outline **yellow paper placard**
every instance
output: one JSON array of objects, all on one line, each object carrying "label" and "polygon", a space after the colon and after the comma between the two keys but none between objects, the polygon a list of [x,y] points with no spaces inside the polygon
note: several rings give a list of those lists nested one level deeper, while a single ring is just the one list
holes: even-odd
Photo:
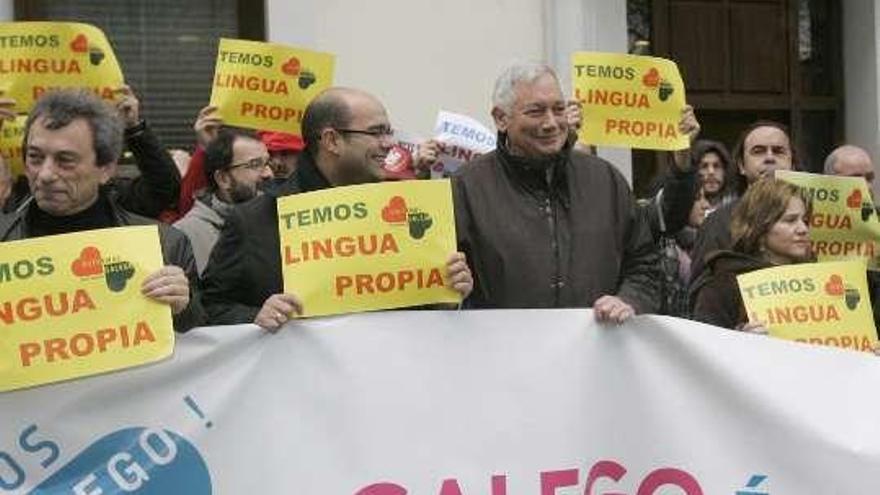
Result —
[{"label": "yellow paper placard", "polygon": [[15,120],[3,122],[0,131],[0,156],[2,156],[4,162],[10,169],[13,177],[17,176],[23,173],[24,169],[23,150],[22,144],[23,142],[24,126],[27,119],[27,115],[18,115]]},{"label": "yellow paper placard", "polygon": [[138,226],[106,229],[18,241],[0,243],[0,392],[54,382],[135,366],[165,358],[173,352],[174,338],[170,307],[142,296],[140,287],[143,279],[163,266],[157,226]]},{"label": "yellow paper placard", "polygon": [[0,24],[0,91],[16,100],[16,110],[21,113],[27,113],[41,94],[52,89],[71,87],[90,89],[104,99],[113,99],[115,89],[123,84],[123,75],[111,46],[101,30],[88,24],[51,22],[9,22]]},{"label": "yellow paper placard", "polygon": [[685,103],[685,88],[675,62],[662,58],[612,53],[586,52],[576,52],[571,56],[572,70],[572,85],[574,97],[583,104],[583,120],[578,139],[588,144],[663,150],[686,149],[690,145],[687,136],[678,132],[678,126]]},{"label": "yellow paper placard", "polygon": [[873,344],[878,340],[873,318],[864,263],[857,261],[839,261],[834,262],[797,264],[774,267],[739,275],[737,279],[749,320],[765,322],[770,335],[785,339],[870,352]]},{"label": "yellow paper placard", "polygon": [[880,238],[880,224],[870,192],[864,179],[857,177],[841,177],[779,170],[775,172],[775,178],[803,187],[812,201],[812,212],[810,220],[810,238],[812,249],[819,261],[846,260],[860,260],[873,270],[880,269],[880,254],[878,250]]},{"label": "yellow paper placard", "polygon": [[219,45],[210,104],[218,107],[218,112],[227,124],[261,130],[270,130],[297,135],[301,135],[301,123],[305,107],[319,93],[333,84],[334,59],[332,55],[277,44],[221,38]]},{"label": "yellow paper placard", "polygon": [[411,306],[423,304],[461,301],[458,293],[446,287],[446,260],[457,248],[450,182],[446,180],[403,181],[344,187],[283,197],[278,200],[278,207],[281,256],[285,292],[297,294],[303,300],[305,316],[313,316]]}]

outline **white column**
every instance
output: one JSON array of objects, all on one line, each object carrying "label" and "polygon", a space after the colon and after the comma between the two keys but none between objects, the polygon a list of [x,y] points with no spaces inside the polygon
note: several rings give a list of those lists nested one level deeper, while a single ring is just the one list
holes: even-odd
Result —
[{"label": "white column", "polygon": [[[880,64],[876,63],[880,49],[880,0],[848,0],[842,3],[845,115],[845,142],[863,147],[870,153],[876,166],[880,166],[880,101],[878,97],[880,81]],[[875,193],[880,192],[880,187],[875,180]]]},{"label": "white column", "polygon": [[[626,2],[622,1],[592,0],[544,0],[545,59],[558,71],[566,91],[571,92],[570,53],[577,51],[602,51],[627,53],[627,35]],[[618,168],[631,184],[632,178],[632,162],[630,149],[601,147],[598,151],[600,156],[608,160]]]},{"label": "white column", "polygon": [[14,0],[0,0],[0,22],[10,21],[14,21]]}]

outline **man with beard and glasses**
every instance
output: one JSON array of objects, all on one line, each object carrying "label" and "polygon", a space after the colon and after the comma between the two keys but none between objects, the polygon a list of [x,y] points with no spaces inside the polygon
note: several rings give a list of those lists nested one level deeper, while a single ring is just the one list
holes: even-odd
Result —
[{"label": "man with beard and glasses", "polygon": [[[212,325],[254,323],[266,330],[274,332],[303,310],[303,303],[296,294],[284,292],[278,225],[277,199],[282,196],[350,185],[379,182],[385,178],[383,166],[388,153],[394,144],[393,133],[386,110],[380,101],[366,92],[352,88],[331,88],[319,94],[307,107],[302,120],[302,130],[305,146],[292,176],[285,182],[253,200],[235,207],[228,217],[203,276],[204,300]],[[447,260],[446,285],[467,298],[472,286],[472,279],[463,254],[454,252]]]},{"label": "man with beard and glasses", "polygon": [[260,194],[260,186],[273,177],[269,162],[269,154],[266,147],[256,134],[242,130],[223,128],[205,150],[205,171],[209,185],[206,191],[197,198],[192,209],[182,218],[173,225],[185,233],[191,240],[200,276],[203,273],[212,249],[216,243],[226,219],[234,205],[250,200]]}]

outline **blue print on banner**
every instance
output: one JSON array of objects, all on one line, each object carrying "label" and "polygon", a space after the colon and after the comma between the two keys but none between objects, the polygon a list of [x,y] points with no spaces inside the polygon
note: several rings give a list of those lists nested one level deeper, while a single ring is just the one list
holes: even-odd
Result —
[{"label": "blue print on banner", "polygon": [[132,427],[113,432],[99,439],[34,489],[31,494],[67,493],[84,495],[99,494],[133,493],[139,495],[182,493],[190,495],[210,495],[212,491],[210,473],[200,453],[188,440],[170,431],[143,427]]}]

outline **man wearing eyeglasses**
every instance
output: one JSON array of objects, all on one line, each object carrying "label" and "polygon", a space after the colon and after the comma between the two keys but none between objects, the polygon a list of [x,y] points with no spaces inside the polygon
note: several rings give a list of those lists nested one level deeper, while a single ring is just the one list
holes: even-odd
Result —
[{"label": "man wearing eyeglasses", "polygon": [[[382,181],[384,177],[383,164],[394,143],[393,134],[385,108],[375,97],[362,91],[349,88],[331,88],[317,96],[307,107],[302,122],[302,130],[305,146],[294,173],[289,180],[269,192],[235,208],[229,215],[203,275],[204,300],[212,325],[254,323],[269,331],[275,331],[295,315],[302,313],[302,301],[294,294],[284,293],[281,266],[276,199],[281,196],[341,186]],[[447,262],[447,284],[466,298],[472,287],[472,277],[462,254],[454,253]]]},{"label": "man wearing eyeglasses", "polygon": [[188,236],[193,247],[199,274],[203,273],[209,257],[227,217],[235,204],[243,203],[259,195],[261,186],[271,179],[273,175],[269,163],[269,154],[266,147],[255,133],[243,130],[223,128],[205,149],[205,172],[209,185],[207,191],[197,197],[192,209],[174,225]]}]

